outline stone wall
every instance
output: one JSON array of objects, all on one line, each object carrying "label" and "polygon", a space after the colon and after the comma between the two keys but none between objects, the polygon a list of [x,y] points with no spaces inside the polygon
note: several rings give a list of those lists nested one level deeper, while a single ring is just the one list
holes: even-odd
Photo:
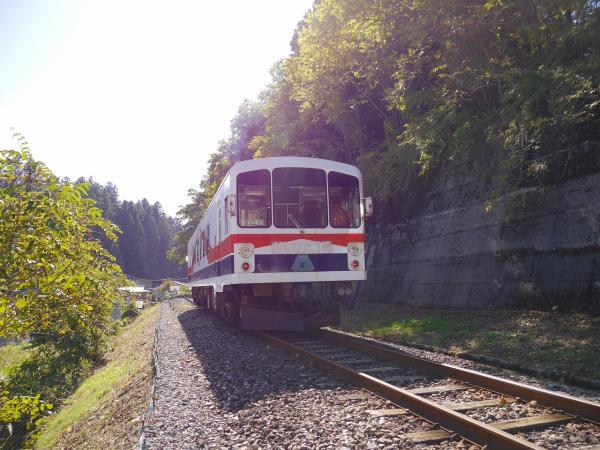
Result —
[{"label": "stone wall", "polygon": [[467,180],[442,182],[430,196],[425,212],[411,221],[368,230],[368,280],[361,288],[361,299],[425,306],[469,307],[532,306],[600,305],[600,172],[565,181],[557,185],[541,189],[523,189],[501,198],[492,206],[488,202],[490,188],[481,193],[481,183]]}]

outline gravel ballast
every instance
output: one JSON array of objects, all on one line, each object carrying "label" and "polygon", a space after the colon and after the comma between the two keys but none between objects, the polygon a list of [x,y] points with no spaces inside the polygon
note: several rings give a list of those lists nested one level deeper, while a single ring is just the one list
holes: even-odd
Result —
[{"label": "gravel ballast", "polygon": [[434,445],[416,445],[407,440],[406,433],[430,430],[432,425],[411,414],[387,417],[374,417],[369,410],[395,407],[391,403],[342,382],[253,336],[229,326],[216,317],[202,312],[183,300],[162,304],[158,327],[158,370],[154,408],[145,419],[143,444],[146,449],[245,448],[327,449],[358,448],[375,449],[470,448],[471,444],[458,439]]},{"label": "gravel ballast", "polygon": [[570,395],[587,399],[596,402],[600,402],[600,391],[571,386],[565,383],[560,383],[530,376],[512,370],[504,369],[487,364],[477,362],[442,352],[427,350],[407,345],[398,344],[354,333],[347,332],[336,329],[329,329],[330,332],[337,333],[348,336],[352,336],[365,341],[405,352],[411,355],[434,361],[458,366],[523,383],[547,389],[553,391],[562,392]]},{"label": "gravel ballast", "polygon": [[[584,389],[529,376],[513,371],[500,368],[447,354],[384,341],[337,330],[329,330],[333,332],[355,337],[376,344],[402,351],[425,359],[470,369],[496,376],[590,400],[596,402],[600,402],[600,395],[598,391]],[[543,448],[552,449],[576,449],[583,450],[600,448],[600,427],[581,421],[575,421],[564,425],[546,428],[541,430],[516,433],[520,438],[530,441]],[[530,416],[561,413],[550,408],[546,408],[534,402],[518,403],[497,407],[492,407],[468,410],[463,413],[475,419],[488,423],[505,420],[517,419]],[[468,390],[437,393],[426,395],[428,399],[442,403],[457,403],[487,399],[495,397],[491,392],[474,388]],[[414,385],[429,385],[427,381]],[[450,378],[439,383],[451,382]]]}]

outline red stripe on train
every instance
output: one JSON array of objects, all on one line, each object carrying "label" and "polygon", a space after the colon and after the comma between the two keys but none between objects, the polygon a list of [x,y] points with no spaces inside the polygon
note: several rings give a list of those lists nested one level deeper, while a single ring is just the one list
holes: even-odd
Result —
[{"label": "red stripe on train", "polygon": [[305,240],[321,242],[330,242],[334,245],[345,246],[353,242],[364,242],[364,234],[358,234],[339,233],[335,234],[234,234],[227,237],[219,244],[215,247],[210,248],[207,255],[209,264],[214,262],[234,252],[234,244],[239,243],[246,243],[253,244],[255,248],[263,247],[271,245],[277,242],[288,242],[298,240]]}]

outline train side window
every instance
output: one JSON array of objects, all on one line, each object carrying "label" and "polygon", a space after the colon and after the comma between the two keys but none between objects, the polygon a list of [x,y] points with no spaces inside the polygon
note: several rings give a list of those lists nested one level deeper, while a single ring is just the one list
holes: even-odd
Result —
[{"label": "train side window", "polygon": [[271,226],[271,176],[268,170],[263,169],[259,170],[242,173],[237,176],[237,188],[238,226],[248,228],[265,228]]},{"label": "train side window", "polygon": [[211,236],[210,229],[210,224],[209,222],[206,226],[206,232],[204,241],[203,250],[204,256],[208,256],[208,255],[210,251],[210,240]]},{"label": "train side window", "polygon": [[217,243],[221,243],[223,239],[223,219],[220,207],[220,204],[218,207],[218,238]]},{"label": "train side window", "polygon": [[331,172],[328,174],[329,196],[329,216],[331,226],[335,228],[355,228],[359,227],[361,222],[360,211],[360,202],[359,179],[353,176],[336,172]]},{"label": "train side window", "polygon": [[229,232],[229,216],[227,208],[227,197],[226,197],[224,202],[223,203],[223,210],[224,230],[224,235],[227,236]]},{"label": "train side window", "polygon": [[199,257],[198,258],[199,260],[203,259],[204,256],[203,251],[204,243],[204,239],[203,241],[204,234],[202,230],[199,231],[200,234],[198,238],[198,253]]}]

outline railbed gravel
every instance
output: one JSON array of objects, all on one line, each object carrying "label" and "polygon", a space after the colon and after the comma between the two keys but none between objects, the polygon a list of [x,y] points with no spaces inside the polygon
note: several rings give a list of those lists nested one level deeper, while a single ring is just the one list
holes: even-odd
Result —
[{"label": "railbed gravel", "polygon": [[[581,388],[529,376],[510,370],[496,367],[440,352],[425,350],[405,345],[393,343],[335,329],[328,329],[332,332],[354,337],[374,344],[399,350],[409,354],[433,361],[450,364],[550,390],[564,393],[596,402],[600,402],[600,392]],[[557,449],[598,450],[600,446],[600,427],[587,422],[579,421],[535,431],[517,433],[516,435],[546,449]],[[473,418],[487,423],[504,420],[516,419],[529,416],[558,413],[554,409],[542,407],[535,402],[524,403],[520,402],[497,407],[493,407],[469,410],[462,412]],[[442,403],[459,403],[494,398],[498,397],[491,392],[475,388],[465,390],[435,393],[424,395],[428,399]],[[451,379],[433,381],[426,379],[421,382],[411,384],[410,388],[438,384],[457,383]]]},{"label": "railbed gravel", "polygon": [[600,445],[600,435],[597,427],[589,423],[579,422],[566,423],[567,424],[538,431],[525,432],[516,434],[520,437],[536,444],[550,450],[567,449],[574,449],[583,450],[592,449],[597,450]]},{"label": "railbed gravel", "polygon": [[482,372],[488,374],[539,387],[554,391],[561,392],[574,396],[584,398],[596,402],[600,402],[600,391],[581,388],[563,383],[560,383],[530,376],[511,370],[505,369],[440,352],[420,349],[406,345],[398,344],[371,337],[361,335],[332,328],[327,328],[328,331],[354,337],[364,341],[402,351],[411,355],[438,362],[450,364]]},{"label": "railbed gravel", "polygon": [[367,410],[395,407],[390,403],[370,394],[364,399],[348,399],[343,395],[365,393],[360,389],[333,378],[329,375],[247,333],[242,332],[199,310],[183,300],[176,300],[161,306],[157,347],[159,371],[157,377],[155,407],[145,418],[145,449],[161,449],[230,448],[235,449],[266,448],[301,449],[391,449],[476,448],[458,438],[435,445],[415,445],[406,439],[405,433],[428,430],[432,425],[411,414],[375,418]]}]

